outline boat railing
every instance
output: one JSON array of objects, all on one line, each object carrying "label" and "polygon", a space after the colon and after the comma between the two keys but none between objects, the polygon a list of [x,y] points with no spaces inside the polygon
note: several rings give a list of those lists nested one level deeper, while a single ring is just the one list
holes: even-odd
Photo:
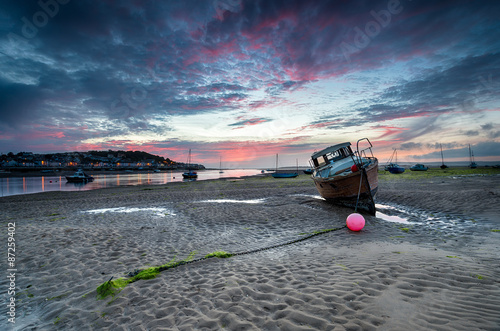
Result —
[{"label": "boat railing", "polygon": [[[373,146],[369,139],[367,138],[362,138],[357,141],[356,146],[356,150],[353,154],[353,161],[359,166],[357,167],[362,167],[364,166],[362,160],[363,158],[368,159],[373,159],[375,158],[373,154],[372,148]],[[360,150],[359,147],[359,143],[364,140],[368,141],[369,146],[365,148]],[[371,156],[368,156],[367,151],[369,151]]]}]

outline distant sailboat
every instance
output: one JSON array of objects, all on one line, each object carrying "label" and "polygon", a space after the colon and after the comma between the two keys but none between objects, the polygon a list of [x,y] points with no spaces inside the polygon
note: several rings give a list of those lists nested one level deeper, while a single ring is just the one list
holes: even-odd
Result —
[{"label": "distant sailboat", "polygon": [[220,165],[219,169],[220,169],[219,173],[224,173],[224,171],[222,171],[222,167],[221,156],[220,158]]},{"label": "distant sailboat", "polygon": [[441,169],[445,169],[449,167],[448,166],[444,164],[444,158],[443,154],[442,145],[440,144],[441,151],[442,161],[442,165],[440,167]]},{"label": "distant sailboat", "polygon": [[[397,162],[397,151],[395,148],[394,151],[391,157],[388,162],[390,162],[386,165],[385,170],[386,170],[393,174],[399,174],[404,172],[405,170],[405,168],[398,165]],[[395,157],[395,163],[392,162],[394,157]]]},{"label": "distant sailboat", "polygon": [[477,165],[474,160],[474,156],[470,145],[469,143],[469,150],[470,162],[469,166],[472,170],[473,169],[477,168]]},{"label": "distant sailboat", "polygon": [[[282,172],[278,173],[278,154],[276,154],[276,169],[274,173],[273,172],[272,177],[277,178],[293,178],[298,176],[298,169],[295,173],[291,172],[291,173],[286,172]],[[297,169],[298,167],[298,160],[297,162]]]},{"label": "distant sailboat", "polygon": [[182,174],[183,178],[188,179],[192,179],[197,178],[197,172],[191,170],[191,149],[189,149],[188,160],[188,171]]}]

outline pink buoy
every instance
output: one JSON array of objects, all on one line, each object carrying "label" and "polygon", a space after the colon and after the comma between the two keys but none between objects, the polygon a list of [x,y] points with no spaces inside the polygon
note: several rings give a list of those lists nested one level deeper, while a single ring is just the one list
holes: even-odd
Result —
[{"label": "pink buoy", "polygon": [[356,164],[355,164],[351,166],[351,172],[353,172],[353,173],[358,171],[359,170]]},{"label": "pink buoy", "polygon": [[357,213],[352,213],[347,217],[346,224],[349,229],[353,231],[359,231],[363,228],[365,224],[365,220],[363,216]]}]

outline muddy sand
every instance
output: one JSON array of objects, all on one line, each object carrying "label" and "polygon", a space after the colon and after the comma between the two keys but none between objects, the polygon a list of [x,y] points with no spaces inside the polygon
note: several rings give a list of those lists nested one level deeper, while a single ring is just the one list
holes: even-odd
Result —
[{"label": "muddy sand", "polygon": [[[383,174],[379,177],[378,216],[365,215],[366,225],[361,232],[352,232],[345,227],[345,219],[353,210],[330,205],[320,198],[309,176],[281,180],[268,177],[176,183],[157,186],[136,186],[76,192],[53,192],[0,198],[3,248],[7,251],[7,223],[15,223],[15,296],[8,295],[9,279],[1,276],[2,299],[0,323],[9,330],[390,330],[500,330],[500,231],[500,209],[500,176],[436,177],[409,180]],[[139,279],[100,300],[96,288],[109,280],[128,279],[127,274],[153,267],[190,259],[196,260],[216,251],[235,253],[256,252],[224,258],[210,258],[164,270],[151,279]],[[260,250],[306,237],[325,229],[339,229],[292,244]],[[10,297],[15,297],[15,323],[8,322]],[[2,262],[4,273],[10,268],[5,257]]]}]

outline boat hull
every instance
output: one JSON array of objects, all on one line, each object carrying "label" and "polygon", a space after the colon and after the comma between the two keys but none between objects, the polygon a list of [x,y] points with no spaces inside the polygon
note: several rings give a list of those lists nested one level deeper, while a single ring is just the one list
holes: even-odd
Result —
[{"label": "boat hull", "polygon": [[405,168],[401,167],[389,167],[388,170],[391,174],[400,174],[405,172]]},{"label": "boat hull", "polygon": [[293,178],[298,176],[298,173],[274,173],[273,172],[272,177],[277,178]]},{"label": "boat hull", "polygon": [[[343,176],[336,176],[325,178],[317,177],[313,175],[312,178],[320,195],[329,202],[336,204],[355,208],[358,197],[358,191],[360,194],[358,208],[364,210],[373,215],[375,214],[375,209],[374,198],[378,189],[378,162],[376,159],[368,168],[364,169],[363,180],[361,180],[361,174],[363,171],[359,171]],[[361,191],[360,188],[360,180],[361,182]]]},{"label": "boat hull", "polygon": [[93,177],[85,178],[73,178],[75,177],[66,176],[66,178],[67,182],[72,183],[84,183],[91,182],[95,179]]}]

